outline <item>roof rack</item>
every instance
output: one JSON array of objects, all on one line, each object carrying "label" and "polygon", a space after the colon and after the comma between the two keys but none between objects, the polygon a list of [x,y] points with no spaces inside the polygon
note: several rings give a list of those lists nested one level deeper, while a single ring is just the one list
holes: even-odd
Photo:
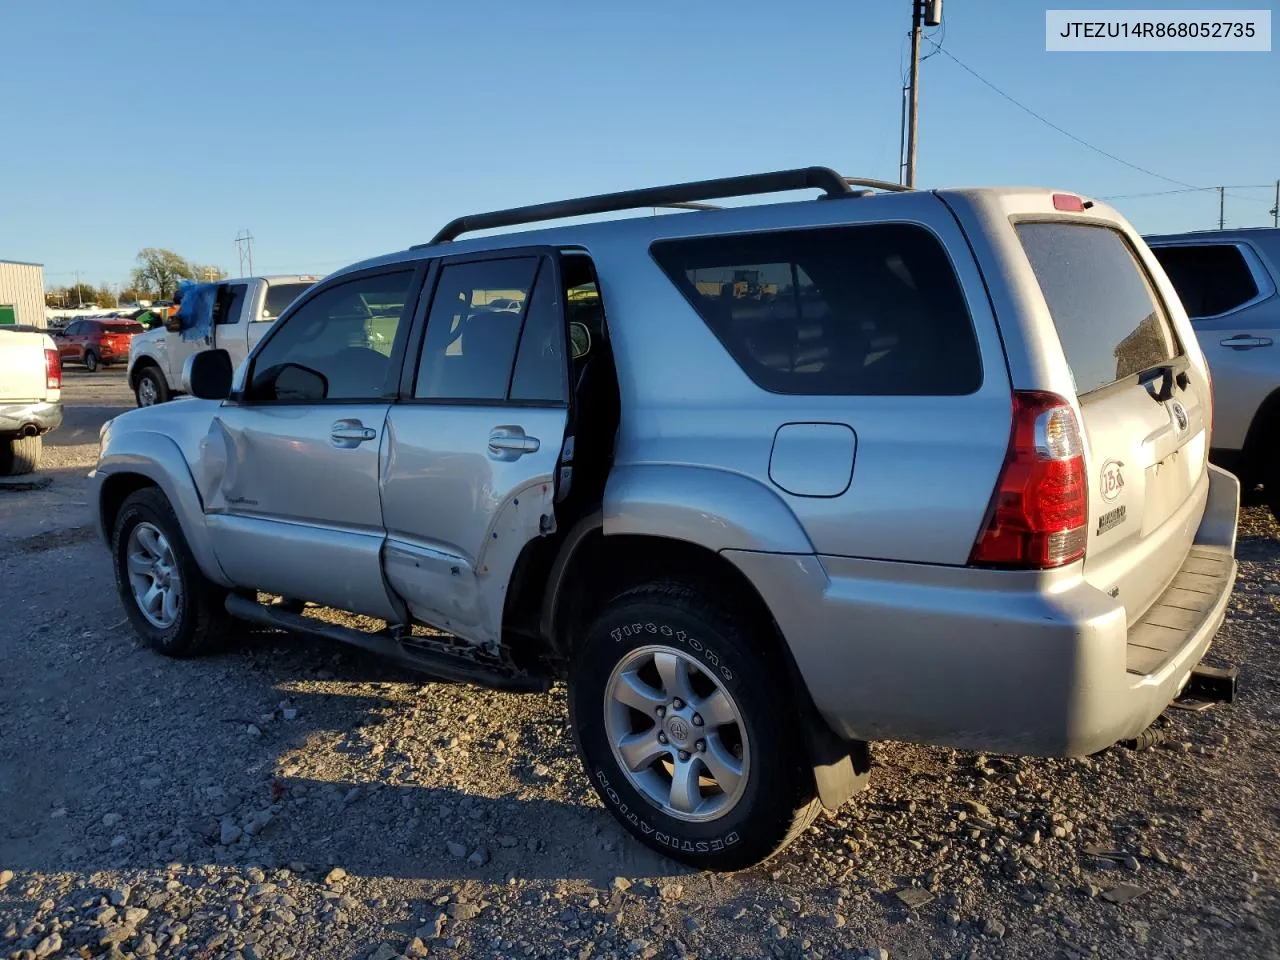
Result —
[{"label": "roof rack", "polygon": [[870,178],[855,178],[845,177],[844,180],[847,185],[866,187],[888,192],[911,192],[915,189],[904,184]]},{"label": "roof rack", "polygon": [[700,201],[730,197],[764,194],[814,188],[823,190],[827,198],[852,196],[850,184],[889,190],[907,189],[899,185],[877,180],[847,179],[830,168],[814,166],[781,171],[668,185],[539,204],[459,217],[449,222],[426,244],[417,244],[413,249],[450,241],[467,232],[579,216],[649,207],[706,208],[694,206]]}]

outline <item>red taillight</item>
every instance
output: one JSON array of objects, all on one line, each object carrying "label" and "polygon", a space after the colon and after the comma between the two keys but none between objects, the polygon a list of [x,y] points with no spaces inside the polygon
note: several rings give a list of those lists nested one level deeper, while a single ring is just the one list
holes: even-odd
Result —
[{"label": "red taillight", "polygon": [[62,383],[62,373],[59,352],[55,349],[45,349],[45,360],[47,384],[47,390],[60,390]]},{"label": "red taillight", "polygon": [[1042,569],[1064,565],[1083,557],[1087,539],[1088,501],[1081,434],[1073,410],[1064,399],[1050,392],[1021,391],[1013,394],[1013,420],[1010,444],[991,505],[989,520],[972,551],[969,563],[982,566],[1027,569]]},{"label": "red taillight", "polygon": [[1053,205],[1056,210],[1068,212],[1082,212],[1086,209],[1084,201],[1081,197],[1073,195],[1055,193],[1052,197]]}]

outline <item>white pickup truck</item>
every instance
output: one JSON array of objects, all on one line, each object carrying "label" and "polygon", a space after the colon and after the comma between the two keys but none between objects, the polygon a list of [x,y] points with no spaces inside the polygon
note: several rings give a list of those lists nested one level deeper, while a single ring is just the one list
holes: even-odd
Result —
[{"label": "white pickup truck", "polygon": [[11,476],[29,473],[39,467],[44,435],[61,425],[63,417],[61,394],[62,375],[59,354],[54,342],[44,331],[29,327],[0,326],[0,476]]},{"label": "white pickup truck", "polygon": [[219,283],[210,338],[200,340],[183,340],[176,318],[171,318],[166,325],[133,337],[130,345],[127,376],[140,408],[167,401],[181,392],[181,376],[186,359],[197,352],[214,348],[227,349],[234,366],[242,362],[283,310],[306,289],[320,278],[315,276],[289,275],[230,279]]}]

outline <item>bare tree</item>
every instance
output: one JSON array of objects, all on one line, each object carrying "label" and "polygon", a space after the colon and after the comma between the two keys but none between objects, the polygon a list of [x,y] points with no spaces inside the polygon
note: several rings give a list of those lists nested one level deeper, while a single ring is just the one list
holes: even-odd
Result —
[{"label": "bare tree", "polygon": [[173,251],[161,248],[144,248],[137,256],[138,266],[132,271],[132,285],[135,289],[154,293],[156,299],[172,299],[180,280],[193,280],[203,282],[224,279],[229,274],[220,267],[201,265],[189,261]]}]

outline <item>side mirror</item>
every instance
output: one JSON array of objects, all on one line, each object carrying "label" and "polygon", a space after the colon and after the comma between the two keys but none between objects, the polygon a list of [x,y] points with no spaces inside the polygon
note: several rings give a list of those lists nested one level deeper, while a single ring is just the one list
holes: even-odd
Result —
[{"label": "side mirror", "polygon": [[233,378],[233,366],[228,352],[222,348],[196,352],[185,361],[182,374],[182,384],[184,391],[197,398],[215,400],[225,400],[230,394]]},{"label": "side mirror", "polygon": [[589,329],[585,324],[579,321],[569,323],[569,336],[571,355],[574,360],[582,359],[591,350],[592,340]]}]

